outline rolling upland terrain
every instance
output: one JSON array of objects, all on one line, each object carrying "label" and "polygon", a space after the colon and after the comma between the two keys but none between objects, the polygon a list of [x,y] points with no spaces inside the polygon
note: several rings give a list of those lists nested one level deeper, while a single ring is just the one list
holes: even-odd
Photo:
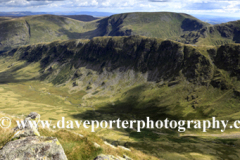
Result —
[{"label": "rolling upland terrain", "polygon": [[189,15],[181,13],[160,12],[154,13],[140,13],[127,13],[115,15],[106,18],[98,19],[85,16],[68,16],[44,15],[39,15],[17,18],[1,17],[0,22],[1,29],[0,32],[0,37],[1,41],[0,48],[2,50],[7,50],[14,47],[22,45],[33,44],[43,42],[50,42],[58,40],[81,39],[90,39],[97,36],[125,36],[136,35],[173,40],[188,44],[205,45],[219,45],[231,43],[239,43],[239,21],[235,21],[216,25],[211,25],[205,22],[203,22]]},{"label": "rolling upland terrain", "polygon": [[[97,37],[90,40],[78,40],[62,41],[23,46],[1,54],[1,101],[2,105],[1,111],[8,114],[21,116],[34,110],[42,115],[42,119],[59,120],[63,116],[70,119],[90,119],[107,120],[120,118],[125,119],[143,119],[147,116],[154,120],[169,118],[174,120],[187,119],[209,119],[214,116],[220,119],[238,120],[239,116],[239,86],[239,57],[240,45],[235,44],[218,46],[194,46],[172,41],[138,36],[122,37]],[[238,131],[228,129],[225,134],[229,133],[230,139],[222,137],[220,130],[209,130],[207,134],[216,134],[215,138],[211,137],[200,137],[202,130],[190,130],[184,134],[195,134],[195,136],[185,136],[173,130],[143,130],[140,134],[133,130],[116,129],[112,130],[98,129],[95,134],[110,142],[135,148],[150,156],[154,156],[159,159],[175,159],[179,158],[186,159],[200,158],[216,159],[224,157],[228,159],[235,159],[239,156],[237,148],[239,141],[234,133],[231,138],[232,132]],[[224,149],[225,145],[228,145],[228,150]],[[142,159],[136,155],[135,159]],[[85,130],[85,134],[91,131]]]},{"label": "rolling upland terrain", "polygon": [[41,42],[51,42],[57,40],[82,39],[87,39],[92,38],[98,36],[122,36],[139,35],[151,37],[166,38],[170,38],[175,39],[185,33],[187,33],[190,31],[197,31],[202,28],[209,25],[189,15],[183,14],[173,13],[169,13],[130,13],[115,15],[97,20],[92,21],[88,22],[79,21],[72,19],[60,16],[50,15],[40,15],[16,18],[9,20],[0,21],[1,31],[0,29],[1,40],[0,49],[5,50],[17,46],[29,44],[33,44]]},{"label": "rolling upland terrain", "polygon": [[[56,122],[63,117],[73,120],[115,120],[119,118],[129,120],[144,119],[148,116],[153,120],[163,120],[167,118],[174,120],[211,120],[212,116],[220,120],[230,120],[229,125],[240,118],[240,52],[239,37],[240,30],[238,21],[217,25],[211,25],[186,14],[162,12],[160,13],[129,13],[116,15],[86,22],[60,16],[48,15],[41,15],[17,18],[1,17],[0,22],[0,107],[1,115],[10,116],[14,119],[21,119],[32,111],[41,114],[41,119]],[[58,137],[69,160],[88,160],[93,159],[101,153],[117,156],[127,155],[135,160],[160,159],[174,160],[178,159],[187,160],[215,160],[222,159],[235,160],[240,158],[240,152],[239,130],[227,128],[223,134],[220,130],[209,129],[206,134],[200,129],[190,129],[183,133],[170,129],[142,129],[141,134],[134,129],[118,129],[115,125],[113,129],[103,129],[99,128],[92,134],[90,129],[58,130],[53,131],[45,129],[40,129],[41,135]],[[8,141],[10,130],[0,128],[0,147]],[[101,146],[96,147],[95,142]],[[82,137],[76,136],[81,133]],[[123,150],[121,146],[127,147]]]}]

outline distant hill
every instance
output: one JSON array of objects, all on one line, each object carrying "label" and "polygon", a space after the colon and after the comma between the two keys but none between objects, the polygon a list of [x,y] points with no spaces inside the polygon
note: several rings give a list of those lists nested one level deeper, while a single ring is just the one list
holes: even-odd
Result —
[{"label": "distant hill", "polygon": [[142,13],[138,12],[139,13],[127,13],[114,15],[107,18],[101,20],[101,28],[105,27],[105,31],[104,35],[115,36],[120,36],[127,35],[125,36],[134,35],[138,35],[150,37],[167,38],[171,38],[178,37],[181,35],[190,31],[196,31],[205,27],[209,25],[209,24],[201,21],[189,15],[180,13],[162,12],[158,12],[154,13],[150,12],[146,12]]},{"label": "distant hill", "polygon": [[[9,18],[16,18],[29,16],[42,15],[50,14],[53,15],[57,15],[56,13],[46,12],[0,12],[0,21],[2,17]],[[62,16],[70,18],[77,20],[84,21],[92,21],[98,19],[100,19],[95,17],[90,14],[92,12],[89,12],[90,15],[83,14],[86,12],[80,12],[79,14],[77,11],[75,15],[71,15],[75,13],[71,13],[67,14],[62,13],[64,15],[61,15],[61,13],[58,13],[61,17]],[[87,11],[86,13],[88,13]]]},{"label": "distant hill", "polygon": [[29,16],[36,15],[49,14],[45,12],[33,12],[27,11],[25,12],[0,12],[0,16],[13,17],[18,17]]},{"label": "distant hill", "polygon": [[94,17],[89,15],[64,15],[62,16],[66,17],[77,20],[87,22],[99,19],[99,18]]},{"label": "distant hill", "polygon": [[0,17],[0,50],[7,50],[13,47],[30,44],[35,44],[41,42],[47,42],[75,39],[90,39],[99,36],[127,36],[136,35],[173,40],[188,44],[201,45],[219,45],[231,43],[240,43],[240,21],[235,21],[217,25],[211,25],[189,15],[181,13],[161,12],[151,13],[153,12],[142,13],[138,12],[136,13],[129,13],[119,14],[108,17],[97,19],[91,16],[81,16],[77,15],[73,16],[39,15],[15,18],[5,17]]},{"label": "distant hill", "polygon": [[50,42],[58,40],[64,40],[82,38],[84,37],[79,33],[83,33],[95,28],[94,24],[89,26],[87,22],[83,22],[65,17],[52,15],[38,15],[36,16],[31,16],[18,18],[14,18],[9,20],[0,21],[0,50],[6,50],[15,46],[19,46],[29,44],[33,44],[41,42]]},{"label": "distant hill", "polygon": [[21,17],[25,16],[40,15],[46,14],[59,15],[89,15],[95,17],[104,17],[113,15],[115,13],[103,12],[89,12],[85,11],[79,12],[33,12],[27,11],[25,12],[0,12],[0,16],[15,17]]},{"label": "distant hill", "polygon": [[122,36],[137,35],[162,38],[175,39],[181,35],[188,33],[191,31],[196,31],[210,25],[186,14],[173,13],[165,12],[159,12],[157,13],[128,13],[115,15],[101,19],[88,22],[79,21],[65,17],[61,16],[51,15],[44,15],[30,16],[18,18],[13,18],[9,20],[0,21],[0,27],[2,28],[0,31],[0,50],[6,50],[15,46],[17,46],[42,42],[50,42],[58,40],[79,39],[90,39],[97,36]]},{"label": "distant hill", "polygon": [[92,12],[86,11],[82,11],[80,12],[59,12],[49,13],[47,14],[62,15],[89,15],[95,17],[107,17],[115,14],[116,13],[104,12]]},{"label": "distant hill", "polygon": [[10,17],[0,17],[0,22],[3,21],[13,19]]}]

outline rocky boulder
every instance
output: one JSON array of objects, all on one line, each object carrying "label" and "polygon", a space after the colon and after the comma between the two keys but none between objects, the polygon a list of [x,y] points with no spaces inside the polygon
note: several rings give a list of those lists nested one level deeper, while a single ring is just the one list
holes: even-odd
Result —
[{"label": "rocky boulder", "polygon": [[34,120],[37,124],[39,120],[40,122],[40,116],[39,114],[35,112],[31,112],[24,120],[24,127],[22,123],[21,125],[14,128],[14,133],[11,139],[13,140],[16,139],[23,137],[34,136],[40,136],[40,133],[38,131],[37,125],[36,127],[33,122]]},{"label": "rocky boulder", "polygon": [[133,160],[131,158],[125,155],[122,156],[124,157],[120,157],[118,156],[116,157],[112,155],[108,155],[102,154],[98,156],[93,160]]},{"label": "rocky boulder", "polygon": [[34,112],[32,112],[25,118],[24,123],[25,125],[17,126],[19,127],[14,128],[14,132],[13,136],[9,142],[0,150],[0,160],[33,160],[31,159],[38,160],[67,160],[67,158],[61,145],[57,138],[51,137],[46,137],[40,136],[39,132],[38,131],[38,127],[34,125],[30,125],[29,121],[36,121],[36,122],[40,120],[40,115]]},{"label": "rocky boulder", "polygon": [[120,160],[114,156],[110,155],[106,155],[102,154],[98,156],[93,160]]},{"label": "rocky boulder", "polygon": [[28,137],[24,137],[17,140],[11,141],[6,144],[0,151],[0,160],[28,160],[32,159],[37,160],[51,160],[67,160],[67,158],[61,145],[57,139],[58,138],[48,137],[35,136],[32,136]]}]

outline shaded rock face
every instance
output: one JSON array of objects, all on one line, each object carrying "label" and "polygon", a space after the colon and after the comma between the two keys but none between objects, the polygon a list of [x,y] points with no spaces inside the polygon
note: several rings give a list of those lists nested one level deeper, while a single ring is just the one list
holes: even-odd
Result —
[{"label": "shaded rock face", "polygon": [[55,160],[67,160],[67,158],[62,147],[57,139],[57,138],[48,137],[32,136],[31,137],[27,137],[23,138],[13,141],[7,143],[0,151],[0,160],[10,160],[14,159],[25,160],[35,159],[36,160],[48,159]]},{"label": "shaded rock face", "polygon": [[[231,88],[231,83],[227,82],[227,77],[216,69],[227,71],[230,76],[235,76],[240,80],[240,49],[239,45],[233,44],[224,45],[213,48],[207,48],[199,46],[186,45],[176,42],[168,40],[164,40],[153,38],[147,38],[139,36],[131,36],[127,37],[99,37],[84,41],[76,40],[61,42],[55,42],[48,44],[39,44],[35,46],[25,46],[1,54],[5,56],[13,56],[15,59],[28,62],[38,62],[42,65],[39,71],[41,81],[47,81],[57,85],[62,84],[70,80],[77,83],[72,84],[73,87],[77,86],[85,90],[92,90],[98,87],[102,87],[109,88],[120,83],[131,82],[136,81],[136,83],[140,82],[163,82],[171,86],[179,83],[185,80],[193,84],[216,87],[224,90]],[[81,86],[78,80],[87,82]]]},{"label": "shaded rock face", "polygon": [[182,72],[187,79],[188,81],[203,84],[209,84],[212,78],[214,69],[213,65],[211,63],[210,59],[209,59],[196,50],[192,49],[188,47],[185,47],[184,51],[185,53],[184,63]]},{"label": "shaded rock face", "polygon": [[217,54],[215,60],[217,67],[225,70],[231,72],[232,75],[237,75],[239,79],[240,77],[239,75],[240,71],[240,46],[236,45],[229,44],[227,45],[222,46],[218,49]]},{"label": "shaded rock face", "polygon": [[[41,76],[40,80],[47,80],[55,84],[62,84],[71,79],[75,80],[89,76],[89,74],[84,74],[79,70],[82,68],[86,68],[96,72],[99,79],[103,81],[101,77],[105,77],[110,73],[117,73],[117,75],[123,74],[132,71],[134,71],[132,75],[140,73],[144,81],[157,82],[168,82],[175,81],[174,79],[180,78],[195,84],[205,85],[209,85],[213,77],[215,64],[216,55],[220,55],[217,50],[212,53],[211,57],[204,53],[204,49],[167,40],[164,41],[160,39],[140,37],[141,36],[132,36],[128,37],[100,37],[85,41],[69,41],[61,43],[56,42],[49,44],[40,44],[36,46],[21,47],[14,53],[10,52],[6,53],[8,56],[13,55],[20,60],[25,60],[28,62],[40,62],[42,68],[40,72]],[[45,71],[54,64],[62,67],[52,67],[51,71]],[[37,54],[40,50],[44,51],[40,54]],[[96,82],[98,86],[102,83]],[[85,86],[88,90],[92,88]],[[39,57],[36,59],[32,58],[34,57]],[[129,80],[125,78],[124,80]]]},{"label": "shaded rock face", "polygon": [[190,31],[199,30],[203,28],[203,24],[199,21],[187,18],[182,22],[182,24],[181,28],[185,31]]},{"label": "shaded rock face", "polygon": [[31,126],[29,122],[33,120],[37,122],[39,119],[40,121],[40,115],[34,112],[32,112],[24,119],[25,126],[22,125],[15,128],[14,129],[14,134],[10,142],[7,143],[0,151],[0,160],[28,160],[32,159],[37,160],[42,160],[44,159],[49,160],[67,160],[67,158],[61,145],[57,139],[58,138],[50,137],[43,137],[39,134],[37,126],[32,125]]},{"label": "shaded rock face", "polygon": [[157,41],[157,39],[148,39],[142,38],[138,36],[132,36],[119,39],[109,38],[104,40],[100,38],[96,38],[92,40],[83,47],[81,52],[76,53],[76,59],[81,60],[81,63],[76,63],[75,68],[83,67],[84,64],[93,64],[97,66],[105,67],[112,71],[118,68],[123,68],[123,72],[131,68],[137,72],[148,73],[148,81],[157,81],[161,79],[167,80],[179,75],[179,72],[182,72],[185,77],[191,82],[205,84],[209,82],[212,77],[213,67],[210,61],[210,59],[202,54],[196,49],[190,46],[185,46],[179,43],[171,41]]}]

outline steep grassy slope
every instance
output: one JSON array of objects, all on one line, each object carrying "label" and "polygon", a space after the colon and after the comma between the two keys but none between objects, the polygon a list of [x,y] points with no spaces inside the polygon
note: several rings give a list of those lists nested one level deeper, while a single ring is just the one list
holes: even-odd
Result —
[{"label": "steep grassy slope", "polygon": [[231,43],[240,43],[240,38],[239,40],[240,34],[240,21],[232,21],[234,22],[230,22],[212,26],[209,26],[199,30],[199,31],[192,32],[181,36],[180,41],[186,43],[196,44],[199,45],[219,45]]},{"label": "steep grassy slope", "polygon": [[86,23],[79,21],[59,16],[49,15],[41,15],[39,16],[32,16],[13,19],[10,20],[0,21],[0,28],[1,26],[0,35],[0,50],[6,50],[13,47],[28,44],[32,44],[42,42],[49,42],[59,40],[64,40],[80,38],[86,38],[80,34],[86,32],[91,29],[92,25],[89,26],[87,22]]},{"label": "steep grassy slope", "polygon": [[[144,119],[149,116],[154,120],[169,118],[174,120],[185,119],[209,119],[213,116],[222,119],[238,120],[240,115],[239,97],[240,93],[239,73],[240,55],[240,45],[235,44],[212,47],[186,45],[173,41],[135,36],[128,37],[97,37],[90,40],[76,40],[39,44],[20,47],[1,54],[0,62],[0,103],[2,112],[19,115],[35,111],[41,114],[42,119],[49,119],[55,122],[63,116],[67,119],[82,120],[90,119],[107,120],[120,118],[125,119]],[[227,128],[226,132],[231,139],[223,139],[220,130],[208,130],[208,132],[220,138],[211,138],[189,137],[180,134],[175,130],[162,129],[144,130],[140,134],[133,130],[115,128],[111,130],[98,128],[96,134],[105,140],[118,145],[123,145],[140,150],[149,155],[164,159],[201,159],[205,158],[212,159],[236,159],[240,156],[238,150],[239,142],[238,137],[232,137],[230,133],[239,131]],[[185,133],[198,135],[202,134],[202,130],[190,130]],[[109,150],[105,153],[113,152]]]},{"label": "steep grassy slope", "polygon": [[1,50],[6,49],[11,47],[9,46],[16,46],[24,44],[27,44],[27,42],[29,38],[29,34],[28,27],[25,21],[23,20],[19,20],[13,21],[15,20],[10,20],[6,21],[7,20],[0,22],[1,26],[0,43]]}]

